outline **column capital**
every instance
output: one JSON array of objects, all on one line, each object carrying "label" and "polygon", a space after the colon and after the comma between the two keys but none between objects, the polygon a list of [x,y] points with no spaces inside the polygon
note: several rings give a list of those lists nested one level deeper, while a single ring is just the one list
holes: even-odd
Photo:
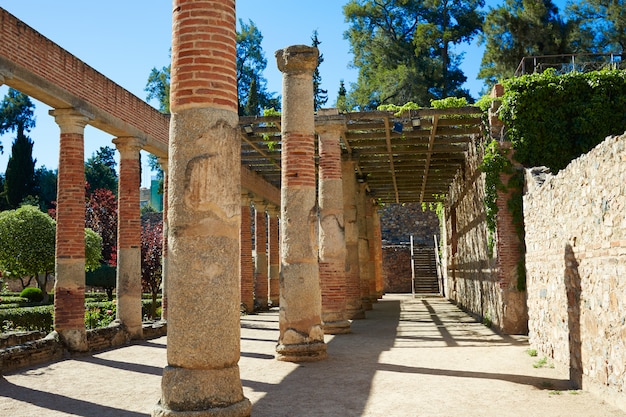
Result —
[{"label": "column capital", "polygon": [[168,156],[159,156],[158,158],[157,156],[157,161],[161,167],[161,168],[166,174],[169,168],[169,161]]},{"label": "column capital", "polygon": [[332,114],[332,111],[338,109],[319,109],[318,112],[318,116],[316,119],[315,129],[318,134],[330,134],[335,133],[338,137],[347,130],[346,121],[345,117],[342,115],[337,114],[339,113]]},{"label": "column capital", "polygon": [[247,191],[242,191],[241,194],[241,205],[244,206],[244,205],[249,206],[252,200],[252,195]]},{"label": "column capital", "polygon": [[49,114],[55,118],[55,122],[59,125],[62,133],[84,134],[84,127],[94,118],[93,115],[81,109],[75,108],[62,108],[60,109],[55,109],[49,110]]},{"label": "column capital", "polygon": [[267,207],[267,212],[270,217],[280,217],[280,207],[276,206],[272,204],[268,204]]},{"label": "column capital", "polygon": [[304,45],[294,45],[276,51],[275,56],[277,60],[277,65],[279,70],[284,73],[293,74],[308,73],[312,74],[315,69],[318,65],[319,52],[317,48]]},{"label": "column capital", "polygon": [[262,198],[254,197],[252,200],[256,211],[258,212],[260,211],[265,212],[265,211],[268,206],[268,202]]},{"label": "column capital", "polygon": [[138,157],[138,153],[142,148],[145,143],[145,141],[139,138],[130,136],[128,137],[118,137],[113,139],[112,142],[114,143],[122,158],[129,158]]},{"label": "column capital", "polygon": [[12,75],[11,71],[6,69],[0,69],[0,85],[1,87],[4,83],[5,85],[6,80],[13,78]]}]

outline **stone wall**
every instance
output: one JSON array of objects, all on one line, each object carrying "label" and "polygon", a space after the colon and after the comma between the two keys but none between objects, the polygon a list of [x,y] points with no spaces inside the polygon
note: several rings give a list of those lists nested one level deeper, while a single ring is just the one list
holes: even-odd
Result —
[{"label": "stone wall", "polygon": [[626,154],[626,135],[607,139],[589,153],[575,160],[556,176],[549,176],[541,186],[527,173],[528,190],[524,198],[524,209],[527,253],[526,257],[530,342],[540,353],[552,359],[557,366],[569,367],[573,382],[626,410]]},{"label": "stone wall", "polygon": [[387,204],[379,210],[381,217],[381,229],[383,245],[383,284],[385,293],[411,293],[410,238],[412,234],[415,245],[426,245],[432,247],[434,243],[434,236],[440,237],[440,231],[439,220],[435,212],[428,210],[424,211],[419,203],[406,203],[404,204]]},{"label": "stone wall", "polygon": [[501,297],[497,274],[497,263],[496,254],[491,254],[488,248],[488,236],[485,213],[484,196],[485,181],[484,176],[478,169],[483,156],[483,144],[474,142],[469,145],[465,165],[457,174],[451,186],[445,206],[445,221],[442,239],[442,256],[444,264],[444,289],[446,297],[458,304],[461,308],[482,319],[489,321],[500,329],[504,308]]}]

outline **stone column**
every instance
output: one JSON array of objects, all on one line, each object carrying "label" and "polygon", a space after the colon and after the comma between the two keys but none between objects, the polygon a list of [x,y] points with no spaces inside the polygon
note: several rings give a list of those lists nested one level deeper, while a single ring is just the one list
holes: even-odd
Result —
[{"label": "stone column", "polygon": [[357,196],[357,217],[358,239],[358,253],[360,277],[360,285],[361,301],[363,309],[367,311],[372,309],[372,301],[370,297],[370,290],[369,283],[370,273],[369,246],[367,228],[367,216],[368,206],[366,190],[367,184],[359,182]]},{"label": "stone column", "polygon": [[261,199],[254,199],[255,215],[255,280],[255,303],[257,308],[263,311],[268,310],[268,297],[269,293],[268,270],[267,240],[267,218],[266,211],[267,203]]},{"label": "stone column", "polygon": [[[169,147],[169,189],[168,290],[169,296],[167,362],[162,378],[161,400],[153,411],[152,416],[206,417],[211,416],[250,416],[251,402],[244,397],[238,365],[240,354],[240,270],[240,176],[232,174],[240,172],[240,145],[237,108],[236,57],[236,23],[235,0],[173,0],[172,50],[170,104],[171,115]],[[210,294],[210,302],[198,302],[198,291]]]},{"label": "stone column", "polygon": [[[350,322],[346,317],[346,246],[344,232],[344,215],[340,137],[345,128],[345,119],[340,116],[328,116],[328,119],[317,124],[316,129],[319,136],[319,181],[318,190],[319,212],[319,268],[322,297],[322,318],[324,333],[329,334],[342,334],[350,332]],[[318,116],[324,111],[320,110]]]},{"label": "stone column", "polygon": [[241,192],[241,218],[240,241],[240,258],[241,276],[240,280],[241,290],[241,302],[246,312],[251,314],[254,310],[254,264],[252,254],[252,233],[251,210],[250,204],[252,199],[248,192]]},{"label": "stone column", "polygon": [[85,264],[85,187],[84,164],[84,129],[90,118],[76,109],[56,109],[49,112],[55,119],[60,128],[60,143],[58,173],[56,250],[55,259],[54,316],[54,327],[61,340],[71,351],[86,351],[88,347],[84,322]]},{"label": "stone column", "polygon": [[267,211],[269,219],[268,227],[269,245],[269,297],[272,307],[276,307],[279,306],[279,285],[280,263],[279,236],[279,208],[273,205],[268,205]]},{"label": "stone column", "polygon": [[162,222],[163,226],[162,247],[162,279],[161,283],[162,291],[161,316],[161,320],[167,321],[168,301],[168,292],[167,287],[168,281],[167,277],[168,267],[168,254],[167,250],[168,246],[168,223],[167,219],[168,207],[167,201],[168,197],[168,161],[167,157],[159,157],[158,162],[160,165],[163,172],[163,201]]},{"label": "stone column", "polygon": [[365,314],[361,300],[360,267],[358,251],[358,246],[359,232],[357,220],[357,185],[355,171],[355,162],[350,159],[342,161],[343,196],[344,198],[344,218],[345,232],[346,254],[346,313],[348,319],[365,319]]},{"label": "stone column", "polygon": [[280,334],[276,350],[278,360],[291,361],[311,361],[326,358],[326,348],[321,320],[321,294],[319,278],[317,235],[315,144],[312,73],[317,66],[319,53],[317,48],[298,45],[276,51],[278,68],[283,74],[283,99],[281,123],[282,144],[281,201],[281,267],[279,324]]},{"label": "stone column", "polygon": [[126,329],[132,339],[142,339],[142,314],[141,297],[142,293],[141,274],[141,229],[140,206],[140,152],[142,144],[138,138],[130,137],[120,137],[112,140],[120,154],[120,165],[118,185],[118,229],[117,238],[116,319],[120,321]]}]

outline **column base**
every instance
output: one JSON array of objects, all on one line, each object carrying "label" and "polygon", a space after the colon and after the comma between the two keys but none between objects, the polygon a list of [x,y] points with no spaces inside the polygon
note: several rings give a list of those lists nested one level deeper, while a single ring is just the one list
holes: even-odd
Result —
[{"label": "column base", "polygon": [[78,352],[84,352],[88,351],[88,345],[86,333],[86,329],[62,329],[56,331],[62,344],[66,346],[68,350]]},{"label": "column base", "polygon": [[346,311],[346,317],[350,320],[356,320],[365,319],[366,317],[364,309],[360,308],[359,309],[349,310]]},{"label": "column base", "polygon": [[361,300],[362,304],[362,308],[366,311],[372,310],[373,308],[371,300],[368,296],[367,298],[362,298]]},{"label": "column base", "polygon": [[341,334],[346,334],[351,332],[350,324],[350,320],[341,320],[335,321],[323,322],[322,327],[325,334],[330,334],[334,335]]},{"label": "column base", "polygon": [[311,362],[325,359],[327,356],[326,347],[326,343],[320,341],[311,343],[293,344],[286,345],[284,344],[278,344],[276,348],[276,359],[280,361],[299,362]]},{"label": "column base", "polygon": [[242,401],[225,407],[211,408],[203,410],[185,411],[177,411],[164,408],[160,403],[153,409],[151,416],[154,417],[249,417],[251,414],[251,403],[246,397]]}]

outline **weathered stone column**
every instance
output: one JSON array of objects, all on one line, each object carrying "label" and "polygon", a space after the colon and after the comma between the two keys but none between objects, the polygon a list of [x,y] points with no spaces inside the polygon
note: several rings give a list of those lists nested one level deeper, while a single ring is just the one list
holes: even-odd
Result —
[{"label": "weathered stone column", "polygon": [[252,254],[252,233],[251,210],[250,204],[252,199],[248,192],[241,192],[241,218],[240,241],[240,273],[241,277],[240,280],[241,302],[247,313],[252,313],[254,310],[254,264]]},{"label": "weathered stone column", "polygon": [[355,168],[355,162],[350,159],[342,161],[343,196],[344,198],[344,217],[345,233],[346,255],[346,313],[348,319],[365,319],[365,312],[362,306],[361,298],[360,267],[358,251],[358,244],[359,232],[357,218],[357,186]]},{"label": "weathered stone column", "polygon": [[258,198],[253,200],[255,209],[255,290],[255,303],[257,308],[263,311],[268,310],[268,297],[269,293],[268,270],[267,240],[267,218],[266,211],[267,203],[263,200]]},{"label": "weathered stone column", "polygon": [[276,307],[279,306],[279,296],[280,290],[279,286],[280,262],[279,237],[279,208],[273,205],[268,205],[267,211],[269,219],[268,227],[269,245],[269,297],[272,307]]},{"label": "weathered stone column", "polygon": [[58,175],[56,248],[55,259],[54,316],[54,327],[62,342],[71,350],[85,352],[88,348],[84,321],[85,263],[85,187],[84,164],[84,129],[90,117],[75,109],[56,109],[49,112],[55,119],[60,128],[60,141]]},{"label": "weathered stone column", "polygon": [[280,334],[276,350],[278,360],[291,361],[310,361],[326,358],[326,348],[321,320],[321,293],[320,289],[316,227],[317,220],[316,193],[315,144],[312,74],[317,65],[319,52],[317,48],[298,45],[276,51],[278,68],[283,74],[283,99],[281,125],[282,142],[281,205],[281,256],[280,305],[279,322]]},{"label": "weathered stone column", "polygon": [[330,116],[317,124],[316,128],[319,138],[319,181],[318,190],[319,212],[319,268],[322,297],[322,318],[324,333],[329,334],[342,334],[350,332],[350,322],[346,317],[346,246],[344,232],[344,215],[340,136],[345,129],[345,119],[337,114],[336,109],[318,111],[318,116],[334,110],[335,116]]},{"label": "weathered stone column", "polygon": [[168,179],[169,175],[168,170],[168,161],[167,157],[159,157],[158,162],[160,165],[163,172],[163,202],[162,221],[163,227],[162,234],[163,232],[162,241],[162,279],[161,283],[162,291],[161,316],[161,320],[167,321],[168,301],[168,287],[167,289],[168,281],[168,254],[167,250],[168,246],[168,219],[167,221],[168,206],[167,202],[168,198]]},{"label": "weathered stone column", "polygon": [[372,301],[370,297],[370,288],[369,284],[370,274],[369,246],[367,228],[367,222],[368,200],[366,188],[367,183],[359,183],[357,195],[357,217],[358,239],[358,252],[360,279],[360,285],[361,301],[363,309],[367,311],[372,309]]},{"label": "weathered stone column", "polygon": [[142,335],[142,315],[141,296],[142,292],[141,273],[141,230],[140,207],[140,158],[141,142],[138,138],[130,137],[120,137],[112,140],[120,155],[120,167],[118,185],[118,229],[117,238],[116,317],[124,326],[132,339],[140,339]]},{"label": "weathered stone column", "polygon": [[[251,403],[244,397],[238,365],[240,354],[239,263],[240,213],[240,176],[232,174],[240,172],[240,144],[238,126],[236,70],[236,17],[234,0],[173,0],[173,15],[170,108],[171,112],[169,153],[169,214],[168,289],[169,294],[167,364],[163,372],[161,399],[151,415],[156,416],[202,417],[215,416],[250,416]],[[197,296],[199,289],[211,295],[210,302],[198,302]]]}]

